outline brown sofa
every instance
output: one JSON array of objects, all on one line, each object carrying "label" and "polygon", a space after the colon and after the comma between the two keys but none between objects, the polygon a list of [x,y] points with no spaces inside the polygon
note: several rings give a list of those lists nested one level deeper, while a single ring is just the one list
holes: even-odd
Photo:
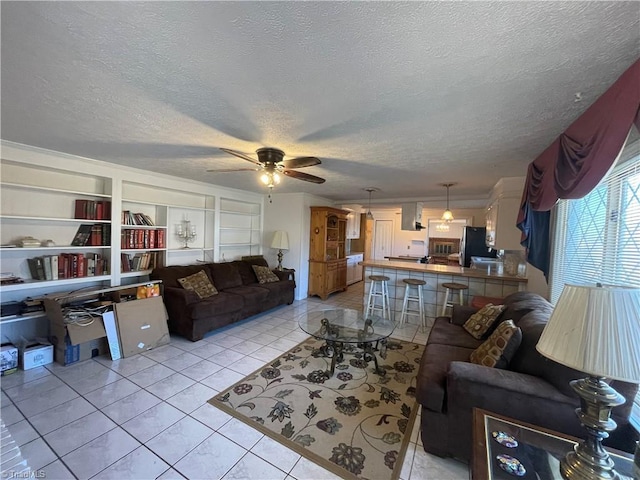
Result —
[{"label": "brown sofa", "polygon": [[[169,318],[168,323],[170,331],[183,336],[193,341],[198,341],[208,332],[284,304],[291,304],[294,299],[295,282],[290,272],[273,270],[280,280],[276,282],[260,284],[252,268],[252,264],[268,266],[265,259],[254,259],[219,263],[207,263],[183,266],[171,266],[155,268],[150,275],[151,280],[162,280],[164,292],[163,296]],[[195,292],[183,288],[177,280],[201,271],[205,272],[219,293],[201,300]]]},{"label": "brown sofa", "polygon": [[[424,450],[440,456],[450,456],[470,461],[472,452],[472,409],[476,407],[584,439],[585,432],[574,412],[579,405],[578,397],[569,385],[569,380],[586,377],[583,373],[567,368],[540,355],[535,347],[553,308],[544,298],[529,292],[519,292],[506,297],[503,302],[507,307],[495,324],[510,319],[522,330],[522,342],[506,369],[496,369],[469,363],[470,354],[484,341],[475,339],[463,329],[462,325],[477,309],[466,306],[454,306],[452,317],[440,317],[436,319],[421,360],[417,383],[417,400],[422,406],[421,427]],[[628,421],[638,386],[614,380],[611,385],[626,398],[626,403],[613,409],[612,416],[619,426],[603,444],[632,453],[638,434]]]}]

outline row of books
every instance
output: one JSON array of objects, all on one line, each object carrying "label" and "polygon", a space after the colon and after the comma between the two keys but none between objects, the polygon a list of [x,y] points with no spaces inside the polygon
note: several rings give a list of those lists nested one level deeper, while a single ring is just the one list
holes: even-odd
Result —
[{"label": "row of books", "polygon": [[123,225],[140,225],[155,226],[155,224],[151,218],[147,215],[143,213],[134,213],[130,211],[126,210],[122,212],[122,218],[121,220]]},{"label": "row of books", "polygon": [[141,271],[155,268],[162,265],[162,252],[146,252],[133,255],[125,254],[126,253],[121,254],[121,272]]},{"label": "row of books", "polygon": [[78,219],[99,220],[107,220],[111,219],[111,201],[103,200],[98,201],[81,199],[75,199],[75,213],[74,218]]},{"label": "row of books", "polygon": [[111,238],[111,224],[81,224],[78,229],[71,243],[72,246],[109,246]]},{"label": "row of books", "polygon": [[105,275],[108,274],[108,262],[100,254],[94,253],[62,253],[58,255],[50,255],[31,258],[27,259],[31,275],[34,280],[53,280]]},{"label": "row of books", "polygon": [[166,248],[166,229],[126,229],[121,232],[121,249],[135,249],[139,248],[143,249]]}]

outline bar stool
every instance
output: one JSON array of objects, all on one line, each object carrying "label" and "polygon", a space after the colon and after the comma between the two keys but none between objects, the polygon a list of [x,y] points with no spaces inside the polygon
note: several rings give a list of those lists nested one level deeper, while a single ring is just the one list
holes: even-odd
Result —
[{"label": "bar stool", "polygon": [[456,290],[459,294],[459,304],[464,306],[463,290],[469,289],[467,285],[459,283],[443,283],[442,286],[446,289],[444,301],[442,307],[441,316],[445,316],[447,307],[453,307],[453,298],[449,302],[449,295],[451,291],[455,292]]},{"label": "bar stool", "polygon": [[[381,312],[381,317],[384,318],[391,319],[391,314],[389,300],[388,285],[389,277],[382,275],[372,275],[368,277],[371,281],[365,314],[365,318],[367,318],[377,310]],[[377,299],[380,299],[381,305],[377,303]]]},{"label": "bar stool", "polygon": [[[424,308],[422,286],[426,284],[425,280],[414,279],[408,278],[410,279],[403,279],[405,286],[405,291],[401,316],[399,324],[404,324],[407,320],[407,316],[411,315],[418,316],[420,320],[422,328],[426,328],[426,320]],[[418,304],[417,309],[413,308],[410,308],[410,302],[417,302]],[[417,291],[413,294],[412,290],[414,287]]]}]

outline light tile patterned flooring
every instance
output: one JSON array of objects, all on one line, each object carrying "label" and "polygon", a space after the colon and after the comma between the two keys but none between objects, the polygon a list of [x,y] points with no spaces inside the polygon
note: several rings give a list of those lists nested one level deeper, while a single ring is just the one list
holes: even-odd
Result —
[{"label": "light tile patterned flooring", "polygon": [[[315,297],[278,308],[209,334],[205,339],[194,343],[174,335],[170,345],[146,353],[117,361],[101,357],[67,367],[54,364],[1,378],[1,416],[33,471],[45,472],[47,480],[68,479],[187,479],[317,480],[338,478],[333,474],[208,404],[208,399],[306,338],[297,325],[297,316],[308,310],[336,307],[362,309],[363,282],[358,282],[345,292],[332,295],[324,302]],[[442,459],[425,453],[420,440],[418,417],[401,473],[402,480],[464,480],[469,478],[468,466],[451,459]],[[427,333],[418,331],[418,326],[409,325],[396,330],[394,337],[425,344]]]}]

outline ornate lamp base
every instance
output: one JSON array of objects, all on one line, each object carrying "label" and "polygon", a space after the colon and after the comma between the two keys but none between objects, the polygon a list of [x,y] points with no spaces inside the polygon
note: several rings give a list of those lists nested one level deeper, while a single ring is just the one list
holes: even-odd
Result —
[{"label": "ornate lamp base", "polygon": [[278,260],[278,263],[277,270],[282,271],[283,269],[282,265],[283,253],[282,249],[279,249],[277,256]]},{"label": "ornate lamp base", "polygon": [[610,417],[612,407],[625,403],[625,399],[601,378],[591,376],[584,379],[574,380],[570,384],[579,396],[581,400],[581,408],[576,409],[576,414],[587,431],[587,438],[574,447],[574,451],[567,454],[560,464],[560,470],[564,479],[571,480],[618,480],[622,478],[614,469],[614,462],[602,445],[602,440],[608,437],[608,432],[613,431],[617,425]]}]

